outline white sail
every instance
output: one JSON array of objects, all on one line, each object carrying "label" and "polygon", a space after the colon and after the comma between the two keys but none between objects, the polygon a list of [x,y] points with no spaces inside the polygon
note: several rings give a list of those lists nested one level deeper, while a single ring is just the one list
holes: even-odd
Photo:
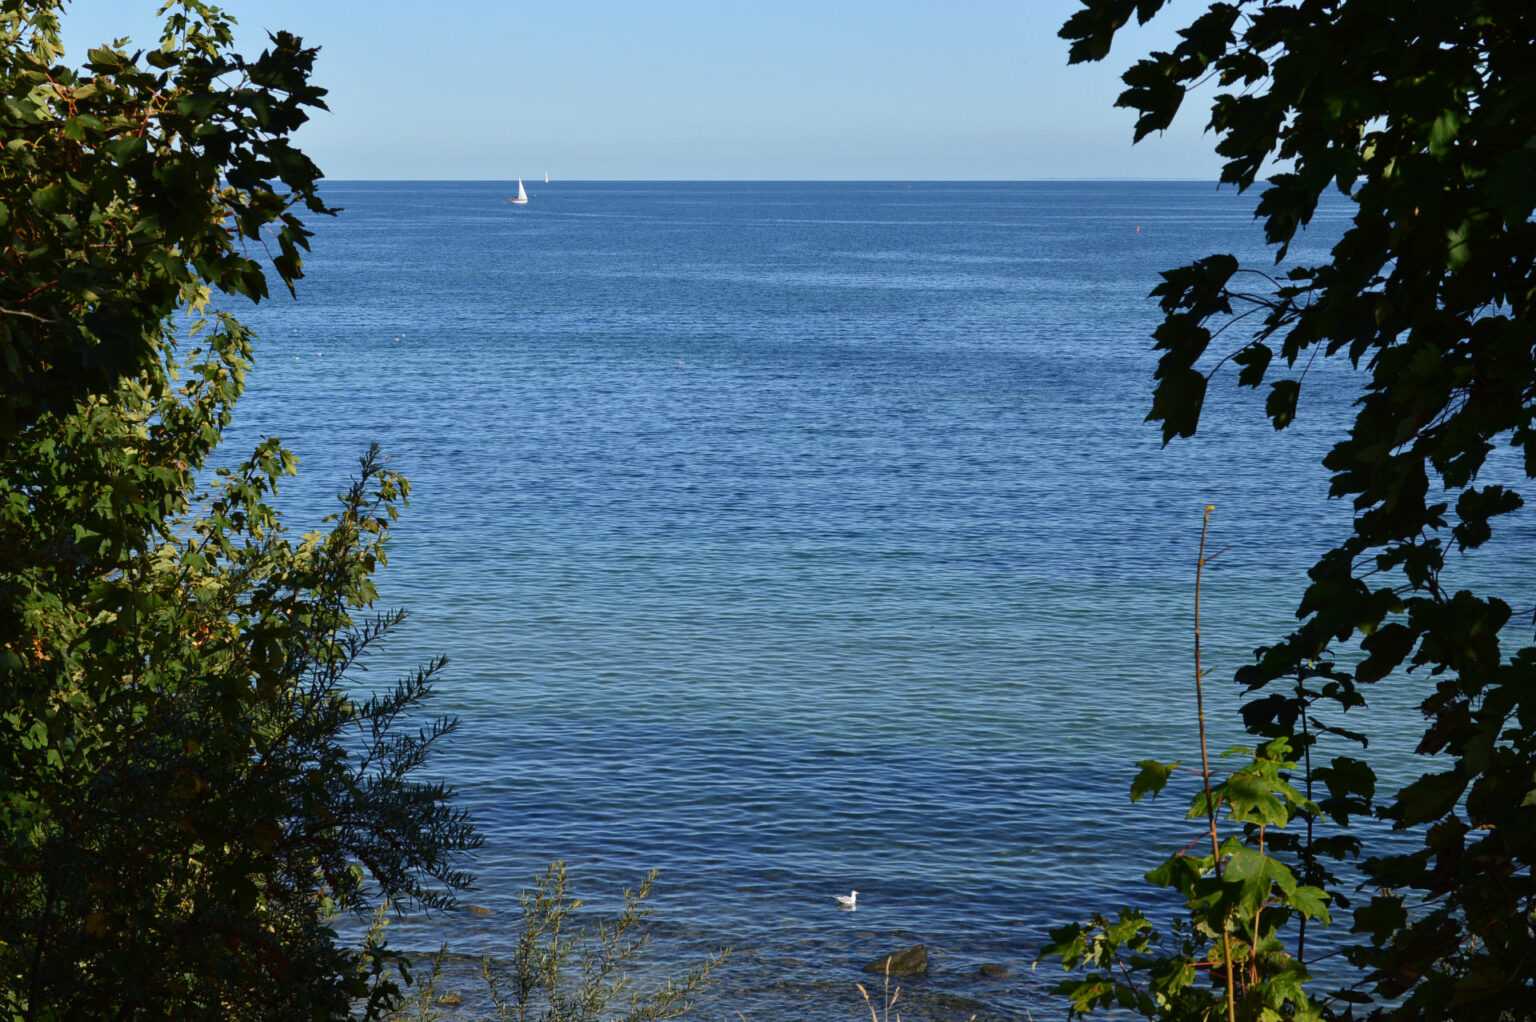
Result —
[{"label": "white sail", "polygon": [[547,170],[544,175],[544,183],[547,184],[549,183],[549,176]]},{"label": "white sail", "polygon": [[518,192],[516,197],[509,201],[514,204],[528,204],[528,199],[521,177],[518,180]]}]

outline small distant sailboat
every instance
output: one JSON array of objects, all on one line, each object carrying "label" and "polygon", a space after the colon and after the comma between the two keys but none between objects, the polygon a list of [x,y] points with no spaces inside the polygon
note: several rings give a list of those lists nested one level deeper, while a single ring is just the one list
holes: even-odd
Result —
[{"label": "small distant sailboat", "polygon": [[521,177],[518,180],[518,191],[516,197],[506,201],[512,204],[516,204],[523,205],[529,202]]},{"label": "small distant sailboat", "polygon": [[550,180],[547,170],[544,174],[544,184],[548,184]]}]

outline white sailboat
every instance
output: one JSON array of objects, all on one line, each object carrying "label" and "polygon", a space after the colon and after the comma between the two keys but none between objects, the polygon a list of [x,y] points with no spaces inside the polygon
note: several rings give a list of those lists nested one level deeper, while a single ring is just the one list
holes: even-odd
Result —
[{"label": "white sailboat", "polygon": [[549,176],[547,170],[544,175],[544,183],[547,184],[549,183]]},{"label": "white sailboat", "polygon": [[521,177],[518,180],[518,192],[515,198],[508,200],[510,204],[528,204],[528,199]]}]

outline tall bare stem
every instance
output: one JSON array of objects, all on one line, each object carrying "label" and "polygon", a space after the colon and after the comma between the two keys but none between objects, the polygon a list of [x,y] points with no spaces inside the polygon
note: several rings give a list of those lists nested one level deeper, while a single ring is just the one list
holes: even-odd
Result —
[{"label": "tall bare stem", "polygon": [[[1212,800],[1211,781],[1203,700],[1203,671],[1201,661],[1200,605],[1203,568],[1206,562],[1205,554],[1210,515],[1214,510],[1214,504],[1205,507],[1197,565],[1194,595],[1194,677],[1196,692],[1203,779],[1215,874],[1219,882],[1222,874],[1220,843],[1217,824],[1217,808]],[[1226,996],[1229,1022],[1236,1022],[1235,997],[1235,985],[1230,936],[1224,922],[1222,934],[1226,983]]]}]

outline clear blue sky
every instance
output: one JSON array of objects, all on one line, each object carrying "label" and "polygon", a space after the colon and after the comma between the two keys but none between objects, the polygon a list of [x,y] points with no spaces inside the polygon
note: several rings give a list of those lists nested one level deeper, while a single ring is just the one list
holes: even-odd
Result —
[{"label": "clear blue sky", "polygon": [[[1131,112],[1111,108],[1125,67],[1149,47],[1165,48],[1205,2],[1177,0],[1151,25],[1126,35],[1103,64],[1069,68],[1057,29],[1077,5],[1073,0],[657,0],[511,0],[228,0],[222,5],[240,20],[242,49],[258,50],[266,29],[287,28],[322,48],[316,74],[332,109],[304,128],[299,141],[332,179],[495,179],[551,177],[569,179],[889,179],[1216,178],[1220,168],[1204,125],[1207,104],[1187,103],[1181,126],[1131,147]],[[73,0],[64,20],[68,60],[82,59],[85,47],[119,34],[153,45],[157,0]]]}]

